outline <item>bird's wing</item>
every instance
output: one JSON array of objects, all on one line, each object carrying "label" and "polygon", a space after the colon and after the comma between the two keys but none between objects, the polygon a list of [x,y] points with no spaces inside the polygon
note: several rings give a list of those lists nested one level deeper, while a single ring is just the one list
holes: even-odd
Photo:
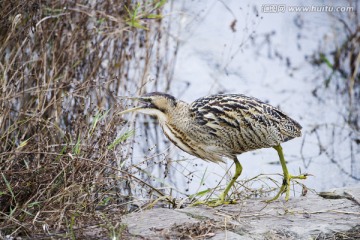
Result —
[{"label": "bird's wing", "polygon": [[257,128],[265,130],[276,128],[281,133],[283,142],[301,135],[301,126],[297,122],[293,120],[278,109],[255,98],[246,96],[241,94],[219,94],[201,98],[193,102],[190,107],[191,113],[196,120],[198,124],[208,126],[210,130],[228,127],[233,129],[246,128]]}]

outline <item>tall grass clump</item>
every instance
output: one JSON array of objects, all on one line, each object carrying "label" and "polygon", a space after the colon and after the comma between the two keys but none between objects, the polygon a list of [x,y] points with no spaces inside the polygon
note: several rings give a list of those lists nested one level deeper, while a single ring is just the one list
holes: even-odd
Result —
[{"label": "tall grass clump", "polygon": [[[125,226],[113,224],[111,216],[120,216],[128,211],[128,203],[131,199],[132,187],[140,186],[150,193],[156,190],[135,176],[131,165],[126,162],[130,154],[132,130],[124,130],[124,121],[115,113],[125,107],[117,97],[152,90],[160,91],[169,88],[172,66],[167,60],[175,58],[176,52],[169,50],[168,38],[162,33],[171,26],[163,20],[164,0],[142,1],[106,1],[46,0],[14,1],[0,1],[0,176],[0,236],[23,236],[34,237],[55,236],[74,238],[88,234],[85,228],[94,225],[102,226],[100,234],[116,233],[120,236]],[[117,214],[99,213],[97,210],[116,205]],[[147,84],[150,71],[156,77],[151,86]]]}]

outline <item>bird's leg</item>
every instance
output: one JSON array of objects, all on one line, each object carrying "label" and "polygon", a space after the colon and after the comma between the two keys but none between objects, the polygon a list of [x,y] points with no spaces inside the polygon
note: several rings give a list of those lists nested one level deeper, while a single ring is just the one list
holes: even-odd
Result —
[{"label": "bird's leg", "polygon": [[229,191],[236,181],[239,176],[240,176],[242,171],[242,167],[240,163],[237,158],[238,157],[234,157],[235,167],[235,173],[233,177],[225,189],[221,194],[219,197],[219,199],[214,202],[209,202],[208,205],[214,207],[221,205],[226,203],[225,199]]},{"label": "bird's leg", "polygon": [[218,199],[207,201],[198,201],[191,205],[193,206],[201,204],[205,204],[209,206],[214,207],[228,203],[225,200],[227,195],[229,191],[236,181],[239,176],[240,176],[242,171],[242,167],[235,155],[234,159],[235,165],[235,173],[232,179],[229,183],[225,189],[221,194]]},{"label": "bird's leg", "polygon": [[290,194],[290,180],[293,179],[306,179],[307,176],[305,175],[293,176],[289,174],[284,157],[281,145],[277,145],[279,146],[275,146],[274,148],[278,153],[280,160],[281,165],[283,170],[283,173],[284,177],[282,185],[279,191],[275,197],[271,199],[266,201],[267,203],[277,200],[281,194],[286,193],[285,198],[286,202],[289,198]]},{"label": "bird's leg", "polygon": [[235,169],[235,173],[232,179],[227,186],[223,192],[220,196],[219,199],[221,202],[225,202],[225,199],[229,191],[233,185],[236,181],[239,176],[240,176],[242,171],[242,167],[240,163],[236,157],[235,156],[234,160],[236,168]]}]

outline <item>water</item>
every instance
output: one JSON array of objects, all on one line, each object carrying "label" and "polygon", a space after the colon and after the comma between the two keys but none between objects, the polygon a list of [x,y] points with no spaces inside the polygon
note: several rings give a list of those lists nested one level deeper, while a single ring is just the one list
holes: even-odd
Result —
[{"label": "water", "polygon": [[[215,1],[176,1],[169,13],[173,17],[179,19],[177,29],[172,33],[180,44],[172,85],[170,93],[189,103],[202,96],[220,92],[233,93],[241,93],[258,98],[280,108],[291,117],[300,122],[303,127],[303,137],[282,144],[290,173],[307,173],[315,175],[302,182],[308,187],[320,191],[331,188],[359,184],[360,172],[354,168],[354,160],[359,159],[360,153],[359,145],[353,142],[354,137],[349,136],[351,130],[344,121],[343,115],[345,115],[344,102],[340,96],[335,97],[335,90],[330,88],[321,92],[323,102],[313,95],[312,90],[323,83],[322,76],[305,58],[317,50],[325,34],[333,35],[333,23],[329,19],[329,13],[265,13],[261,11],[269,1],[257,1],[255,5],[250,1]],[[168,152],[165,145],[160,142],[155,148],[160,153],[164,153],[163,160],[173,164],[167,167],[172,174],[164,180],[164,188],[172,187],[181,192],[193,193],[217,185],[233,162],[219,165],[202,161],[177,149],[172,144]],[[240,179],[248,179],[260,174],[271,174],[282,173],[278,158],[276,151],[272,149],[262,149],[237,156],[244,168]],[[165,169],[153,169],[153,175],[163,178]],[[311,6],[311,2],[301,1],[304,6]],[[156,143],[149,140],[146,144],[151,146]],[[258,187],[265,183],[261,182],[254,185]],[[327,2],[329,6],[336,2]],[[317,5],[325,5],[319,1]],[[328,44],[332,44],[331,37]]]}]

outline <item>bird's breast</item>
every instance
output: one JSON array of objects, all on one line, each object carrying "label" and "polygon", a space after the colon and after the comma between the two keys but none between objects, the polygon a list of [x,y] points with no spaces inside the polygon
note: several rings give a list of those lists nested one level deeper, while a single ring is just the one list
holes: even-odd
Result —
[{"label": "bird's breast", "polygon": [[178,147],[189,154],[196,155],[196,152],[193,146],[192,140],[187,136],[185,132],[181,130],[177,127],[170,124],[166,122],[160,123],[164,133],[168,139]]}]

